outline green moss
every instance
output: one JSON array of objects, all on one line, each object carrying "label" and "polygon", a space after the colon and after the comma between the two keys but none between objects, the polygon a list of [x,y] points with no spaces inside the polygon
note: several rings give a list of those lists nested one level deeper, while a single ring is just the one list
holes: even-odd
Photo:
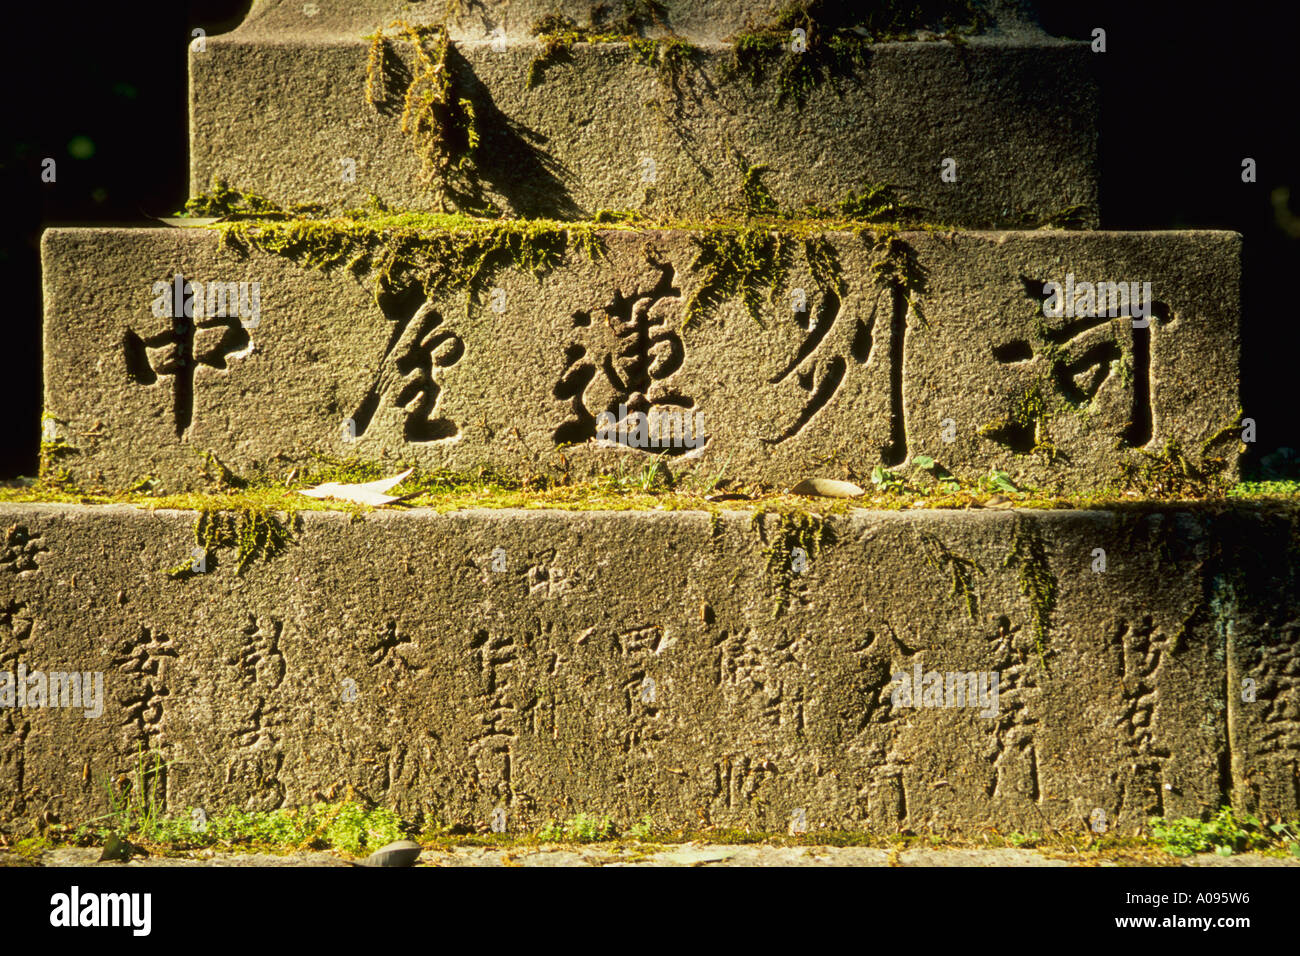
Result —
[{"label": "green moss", "polygon": [[700,274],[700,283],[684,305],[682,327],[687,328],[714,311],[724,300],[739,297],[750,317],[761,325],[760,306],[766,291],[768,299],[774,299],[784,287],[790,264],[791,242],[787,236],[762,228],[742,228],[734,230],[720,230],[691,238],[698,252],[690,270]]},{"label": "green moss", "polygon": [[1020,592],[1030,601],[1031,621],[1037,654],[1046,672],[1047,668],[1045,653],[1051,627],[1051,618],[1057,604],[1058,582],[1051,569],[1045,543],[1032,521],[1016,516],[1011,549],[1001,567],[1018,569]]},{"label": "green moss", "polygon": [[[288,511],[285,521],[264,508],[246,506],[234,511],[207,508],[200,510],[196,518],[194,529],[195,544],[203,551],[205,561],[211,566],[215,565],[218,550],[224,548],[236,548],[236,573],[241,574],[256,560],[270,560],[285,551],[292,541],[293,534],[300,526],[301,520],[296,511]],[[188,561],[164,572],[175,580],[186,580],[196,575],[192,563]]]},{"label": "green moss", "polygon": [[847,284],[843,275],[843,270],[833,245],[825,236],[809,236],[803,240],[803,252],[814,283],[824,295],[829,294],[843,296],[847,290]]},{"label": "green moss", "polygon": [[924,558],[927,564],[943,575],[946,571],[952,581],[952,596],[963,598],[972,621],[978,621],[978,600],[974,586],[974,573],[984,574],[984,570],[976,561],[958,555],[949,550],[945,544],[934,535],[928,532],[920,532],[919,536],[924,547]]},{"label": "green moss", "polygon": [[772,215],[778,213],[778,207],[770,191],[761,180],[761,175],[769,169],[764,164],[744,167],[742,177],[742,199],[746,216]]},{"label": "green moss", "polygon": [[768,546],[762,552],[766,559],[765,572],[775,591],[773,616],[778,618],[788,605],[794,579],[799,572],[794,569],[794,549],[801,549],[806,560],[811,564],[832,533],[823,515],[796,509],[778,512],[778,519],[769,541],[767,515],[772,513],[762,506],[752,514],[751,527]]},{"label": "green moss", "polygon": [[976,432],[982,437],[997,441],[1023,454],[1038,454],[1049,462],[1055,461],[1060,454],[1050,434],[1049,424],[1053,414],[1050,409],[1039,384],[1025,389],[1013,397],[1011,410],[1007,416],[982,425]]},{"label": "green moss", "polygon": [[1026,218],[1023,224],[1025,228],[1055,228],[1069,230],[1087,229],[1091,216],[1091,211],[1089,207],[1083,204],[1074,204],[1044,215]]},{"label": "green moss", "polygon": [[[419,26],[398,20],[386,28],[396,33],[391,37],[381,30],[372,35],[367,65],[366,101],[375,106],[383,106],[400,94],[402,102],[401,129],[411,140],[422,161],[422,172],[427,185],[437,190],[445,202],[449,183],[473,183],[475,158],[480,139],[473,102],[462,94],[447,58],[451,42],[445,26]],[[405,42],[414,52],[415,62],[410,81],[404,90],[392,90],[392,76],[388,68],[393,40]]]},{"label": "green moss", "polygon": [[650,39],[628,38],[628,45],[643,65],[655,69],[663,85],[680,96],[684,92],[683,83],[686,72],[699,62],[701,51],[692,44],[678,37],[669,37]]},{"label": "green moss", "polygon": [[78,455],[80,450],[73,446],[62,436],[47,437],[51,432],[51,426],[67,424],[56,419],[48,413],[42,413],[42,437],[39,447],[39,478],[48,484],[71,488],[74,483],[74,477],[63,462]]},{"label": "green moss", "polygon": [[600,209],[594,215],[592,221],[598,224],[631,223],[644,221],[644,216],[637,210],[612,210]]},{"label": "green moss", "polygon": [[919,262],[914,248],[891,227],[884,228],[860,227],[856,232],[872,248],[873,256],[870,272],[875,283],[904,297],[922,326],[927,326],[928,322],[923,306],[922,297],[926,291],[928,272]]},{"label": "green moss", "polygon": [[530,63],[526,80],[527,88],[532,89],[540,85],[548,68],[555,65],[572,61],[570,53],[572,46],[582,37],[575,31],[549,33],[539,36],[541,51]]},{"label": "green moss", "polygon": [[256,193],[246,192],[231,186],[221,178],[215,178],[209,192],[188,199],[179,215],[194,217],[252,218],[270,220],[318,214],[324,208],[317,204],[293,204],[284,206]]},{"label": "green moss", "polygon": [[1159,451],[1153,453],[1139,448],[1119,463],[1120,481],[1123,487],[1139,491],[1145,498],[1187,497],[1210,498],[1223,496],[1230,488],[1221,474],[1228,462],[1220,458],[1201,457],[1200,462],[1195,462],[1184,454],[1180,444],[1175,439],[1169,439]]},{"label": "green moss", "polygon": [[894,185],[886,183],[866,185],[861,193],[851,190],[844,198],[828,208],[809,204],[803,212],[808,218],[849,220],[855,222],[882,225],[895,224],[922,219],[927,214],[925,209],[908,201]]},{"label": "green moss", "polygon": [[683,93],[681,85],[686,71],[698,58],[700,50],[691,43],[674,35],[650,38],[644,35],[646,30],[667,23],[662,10],[657,4],[641,4],[637,10],[632,10],[617,18],[599,15],[601,7],[594,7],[591,24],[584,28],[571,18],[557,13],[544,16],[536,22],[531,31],[541,44],[541,51],[530,63],[527,79],[528,88],[534,88],[543,81],[546,70],[554,65],[572,62],[571,49],[575,43],[610,44],[626,44],[638,62],[655,70],[665,86],[679,94]]},{"label": "green moss", "polygon": [[309,269],[348,271],[369,287],[374,297],[418,286],[430,300],[465,293],[467,317],[499,270],[514,266],[539,279],[564,261],[572,248],[594,260],[603,253],[603,245],[593,223],[564,224],[548,220],[486,220],[440,213],[366,213],[358,211],[330,219],[297,218],[283,221],[237,221],[218,224],[224,245],[245,254],[251,247],[289,259]]},{"label": "green moss", "polygon": [[[792,102],[802,109],[814,89],[830,81],[850,77],[870,63],[871,43],[889,40],[916,40],[919,30],[930,29],[955,42],[984,30],[991,22],[983,3],[964,0],[882,0],[868,4],[844,0],[793,0],[778,8],[766,22],[751,27],[733,37],[733,72],[758,87],[774,76],[777,106]],[[806,48],[799,52],[792,42],[795,30],[801,31]]]}]

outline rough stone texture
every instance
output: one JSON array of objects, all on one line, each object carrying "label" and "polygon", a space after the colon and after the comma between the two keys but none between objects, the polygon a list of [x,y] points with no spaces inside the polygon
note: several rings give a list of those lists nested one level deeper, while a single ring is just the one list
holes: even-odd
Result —
[{"label": "rough stone texture", "polygon": [[[420,299],[394,298],[386,315],[356,278],[313,270],[259,251],[243,259],[209,230],[57,229],[44,236],[46,410],[75,454],[59,460],[83,486],[129,487],[150,474],[171,490],[198,481],[198,456],[210,450],[238,472],[265,467],[279,474],[317,454],[406,461],[432,467],[585,474],[658,452],[595,445],[596,415],[638,402],[699,412],[706,441],[702,449],[672,448],[674,466],[789,484],[814,475],[867,482],[873,467],[928,454],[961,477],[976,478],[996,467],[1033,486],[1063,488],[1109,482],[1138,447],[1160,452],[1171,439],[1194,461],[1205,451],[1226,457],[1234,474],[1237,449],[1239,236],[1229,233],[904,233],[925,276],[921,316],[899,295],[874,281],[871,243],[846,233],[829,236],[847,287],[842,296],[818,291],[799,243],[794,241],[786,292],[761,305],[761,327],[735,298],[681,332],[683,304],[701,285],[690,233],[605,231],[606,256],[594,262],[578,251],[541,282],[513,268],[497,273],[475,303],[462,293],[415,320]],[[237,317],[202,319],[192,342],[152,313],[153,285],[178,273],[192,281],[260,282],[260,325],[246,331]],[[1129,319],[1044,319],[1032,285],[1067,275],[1091,281],[1149,280],[1155,305],[1150,329],[1134,330]],[[1006,426],[1036,388],[1051,418]],[[807,312],[791,309],[796,287],[807,292]],[[192,352],[195,365],[177,366],[176,357]],[[349,418],[357,440],[344,441]]]},{"label": "rough stone texture", "polygon": [[[655,867],[808,867],[812,866],[1039,867],[1098,866],[1099,859],[1095,854],[1075,853],[1069,858],[1050,857],[1028,849],[947,849],[905,850],[892,857],[888,850],[858,847],[701,844],[693,843],[662,848],[621,845],[603,845],[568,847],[459,847],[424,851],[420,866],[465,867],[572,867],[576,866]],[[301,852],[286,854],[194,852],[184,856],[133,858],[129,863],[99,862],[100,849],[62,848],[46,851],[35,861],[28,856],[0,851],[0,866],[63,866],[121,868],[196,866],[293,867],[349,865],[343,858],[328,852]],[[1144,857],[1137,861],[1145,866],[1164,865],[1187,867],[1300,867],[1300,860],[1245,853],[1226,857],[1206,853],[1182,859]]]},{"label": "rough stone texture", "polygon": [[[60,505],[4,505],[5,551],[0,561],[0,669],[104,671],[107,705],[99,720],[66,709],[0,709],[0,819],[24,819],[47,807],[66,821],[103,812],[102,778],[131,767],[140,747],[163,754],[169,808],[272,808],[354,791],[411,814],[482,826],[501,806],[513,831],[577,812],[607,813],[626,825],[650,812],[660,825],[785,829],[793,819],[816,828],[1078,828],[1098,822],[1129,833],[1153,814],[1194,815],[1232,798],[1240,808],[1294,815],[1297,809],[1295,693],[1295,650],[1274,637],[1295,632],[1296,510],[1070,512],[857,513],[829,520],[829,536],[803,573],[793,573],[774,515],[757,532],[747,514],[657,513],[464,512],[441,517],[425,513],[306,513],[294,546],[237,574],[232,550],[214,553],[206,573],[172,581],[159,571],[189,557],[194,513]],[[997,671],[998,714],[984,718],[976,708],[908,708],[892,703],[893,673]],[[1238,533],[1275,560],[1263,575],[1232,550]],[[1242,614],[1214,600],[1227,581],[1243,608],[1268,598],[1269,613]],[[1234,673],[1259,679],[1257,702],[1237,707]],[[1105,548],[1108,570],[1094,573],[1095,548]],[[495,548],[504,549],[506,571],[492,571]]]},{"label": "rough stone texture", "polygon": [[[297,0],[256,0],[237,33],[281,40],[286,33],[352,38],[398,19],[431,26],[445,21],[456,39],[484,39],[500,28],[508,37],[529,37],[534,24],[543,16],[558,13],[572,18],[579,26],[588,27],[595,4],[588,0],[436,0],[412,3],[407,0],[317,0],[307,3]],[[675,34],[695,40],[722,40],[749,24],[768,23],[772,14],[787,5],[779,0],[659,0],[668,17],[665,26]],[[993,19],[991,33],[1038,32],[1025,5],[1015,0],[993,0],[984,5]],[[615,0],[605,4],[615,18],[624,12],[625,4]],[[647,35],[662,35],[665,28],[651,25],[646,30]]]},{"label": "rough stone texture", "polygon": [[[744,163],[768,167],[761,178],[782,210],[799,211],[808,202],[827,207],[873,183],[891,183],[921,209],[923,220],[974,228],[1033,226],[1074,206],[1081,225],[1097,226],[1097,96],[1087,44],[1002,38],[955,47],[946,43],[890,43],[874,47],[870,66],[855,79],[826,81],[803,104],[776,105],[775,65],[760,86],[732,73],[731,47],[705,47],[675,85],[641,62],[626,44],[577,44],[567,61],[546,67],[540,85],[528,88],[530,65],[542,48],[534,41],[510,43],[500,52],[487,42],[457,46],[448,57],[460,98],[472,101],[482,142],[476,157],[476,184],[460,187],[512,215],[570,218],[606,209],[694,219],[738,210]],[[206,52],[191,52],[191,192],[202,193],[219,177],[280,202],[314,202],[338,209],[365,207],[371,194],[404,208],[439,209],[439,196],[421,177],[422,160],[402,129],[402,90],[378,107],[366,103],[367,42],[310,35],[270,38],[238,33],[208,39]],[[956,183],[941,179],[941,165],[947,157],[956,161]],[[412,70],[413,54],[405,43],[392,50]]]}]

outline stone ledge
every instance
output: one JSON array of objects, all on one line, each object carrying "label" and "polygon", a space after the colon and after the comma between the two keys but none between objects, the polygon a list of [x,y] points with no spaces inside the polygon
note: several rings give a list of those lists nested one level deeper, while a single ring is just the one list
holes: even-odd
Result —
[{"label": "stone ledge", "polygon": [[[199,456],[211,450],[239,474],[265,468],[280,474],[315,455],[409,462],[431,468],[584,475],[643,464],[662,450],[678,466],[742,480],[793,483],[811,476],[850,478],[865,486],[873,470],[924,454],[971,481],[1001,468],[1023,486],[1062,490],[1111,484],[1125,463],[1144,468],[1173,444],[1191,461],[1217,456],[1228,478],[1237,473],[1240,237],[1230,233],[831,233],[806,240],[749,233],[766,265],[728,266],[737,234],[612,228],[598,234],[601,251],[594,259],[559,231],[540,243],[556,264],[539,278],[499,254],[470,288],[443,281],[460,266],[439,253],[398,278],[400,291],[375,301],[360,278],[340,267],[320,272],[298,262],[315,254],[309,244],[287,255],[222,248],[217,232],[204,229],[58,229],[45,232],[45,403],[64,466],[81,486],[125,489],[152,474],[166,490],[199,486]],[[1045,319],[1036,283],[1081,281],[1150,281],[1150,326],[1139,330],[1127,318]],[[220,315],[178,322],[167,286],[178,273],[213,292],[213,282],[259,289],[257,316]],[[600,415],[618,420],[623,406],[681,426],[656,447],[636,434],[600,446]],[[683,330],[692,303],[714,303]],[[794,312],[795,290],[802,290],[805,312]],[[441,286],[427,301],[420,283]],[[154,314],[162,282],[162,318]]]},{"label": "stone ledge", "polygon": [[[536,43],[512,43],[499,53],[486,43],[457,46],[447,55],[457,98],[472,103],[479,142],[471,176],[455,185],[461,202],[492,203],[506,215],[573,218],[606,210],[634,209],[658,217],[714,215],[741,209],[743,164],[767,167],[761,179],[780,208],[797,213],[807,202],[827,207],[872,184],[893,184],[932,220],[973,228],[1032,226],[1067,211],[1084,228],[1098,225],[1097,96],[1087,44],[1002,40],[967,45],[900,43],[872,46],[870,66],[852,80],[825,80],[803,104],[777,105],[777,85],[771,75],[757,88],[742,76],[730,76],[731,47],[704,47],[673,84],[623,43],[577,44],[530,89],[531,65],[543,49]],[[317,202],[337,210],[364,206],[372,193],[394,206],[441,209],[439,196],[422,178],[422,159],[401,129],[403,100],[399,89],[380,108],[366,103],[367,42],[300,38],[244,40],[237,34],[209,39],[205,53],[190,53],[190,182],[195,195],[220,178],[290,202]],[[948,157],[956,161],[956,182],[942,181],[939,167]],[[407,70],[419,71],[408,47],[394,45]]]},{"label": "stone ledge", "polygon": [[[404,0],[315,0],[309,4],[298,0],[257,0],[236,34],[273,40],[289,35],[309,35],[351,38],[401,18],[420,25],[435,25],[445,19],[455,39],[484,39],[499,28],[508,38],[528,37],[537,20],[551,14],[565,15],[585,28],[596,5],[589,0],[479,0],[462,4],[453,0],[412,5]],[[788,4],[779,0],[662,0],[657,4],[667,13],[667,24],[675,34],[695,40],[721,40],[747,26],[747,21],[764,22]],[[1024,3],[1014,0],[989,0],[983,4],[991,18],[990,31],[999,34],[1041,35]],[[628,5],[615,1],[605,5],[616,19]],[[648,35],[662,35],[664,28],[647,22]]]},{"label": "stone ledge", "polygon": [[[812,829],[1083,828],[1103,812],[1108,827],[1131,832],[1153,815],[1196,815],[1223,802],[1269,815],[1297,813],[1297,509],[1239,505],[1216,513],[1177,507],[1146,515],[1093,512],[858,513],[826,519],[820,548],[809,545],[817,527],[769,514],[756,529],[747,514],[515,512],[304,514],[293,545],[237,574],[233,548],[215,551],[205,573],[174,581],[161,572],[191,555],[195,513],[55,505],[0,505],[0,670],[103,672],[103,716],[88,720],[80,709],[0,708],[0,815],[13,820],[49,807],[65,821],[104,812],[101,778],[133,766],[139,747],[164,755],[169,809],[296,806],[346,786],[409,815],[424,811],[450,822],[484,823],[501,806],[521,828],[584,811],[635,820],[650,812],[664,826],[716,825],[780,831],[798,810]],[[893,674],[997,673],[996,713],[976,707],[906,706]]]}]

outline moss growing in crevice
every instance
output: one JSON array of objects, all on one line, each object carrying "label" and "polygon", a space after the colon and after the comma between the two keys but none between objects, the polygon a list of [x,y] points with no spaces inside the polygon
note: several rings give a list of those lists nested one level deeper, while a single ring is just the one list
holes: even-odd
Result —
[{"label": "moss growing in crevice", "polygon": [[834,220],[838,219],[878,225],[887,225],[920,220],[927,214],[925,209],[908,201],[894,185],[887,183],[867,184],[860,193],[850,190],[845,198],[826,208],[810,204],[804,208],[804,215],[810,218]]},{"label": "moss growing in crevice", "polygon": [[914,248],[891,227],[883,229],[867,227],[857,229],[858,234],[871,248],[873,256],[870,273],[876,284],[904,298],[922,326],[929,326],[922,300],[928,282],[928,271],[919,261]]},{"label": "moss growing in crevice", "polygon": [[294,204],[283,206],[255,193],[248,192],[232,187],[223,179],[215,177],[209,191],[186,200],[182,215],[192,217],[217,217],[227,219],[258,219],[267,220],[284,219],[321,213],[323,209],[319,204]]},{"label": "moss growing in crevice", "polygon": [[1162,498],[1192,496],[1200,498],[1215,498],[1223,496],[1228,489],[1228,483],[1219,474],[1228,466],[1224,459],[1203,457],[1197,463],[1186,456],[1177,440],[1169,439],[1160,451],[1152,452],[1137,448],[1135,457],[1122,458],[1119,468],[1121,486],[1138,491],[1146,498]]},{"label": "moss growing in crevice", "polygon": [[[530,63],[526,79],[526,88],[533,89],[540,85],[548,68],[573,61],[570,52],[574,43],[586,39],[576,28],[572,21],[567,21],[563,24],[551,23],[548,17],[534,28],[534,33],[541,44],[541,50]],[[561,26],[563,28],[552,32],[551,27]],[[547,31],[538,33],[539,27]]]},{"label": "moss growing in crevice", "polygon": [[743,207],[747,217],[774,215],[778,213],[778,207],[769,189],[762,181],[762,174],[768,171],[767,165],[753,165],[743,164],[741,190]]},{"label": "moss growing in crevice", "polygon": [[941,574],[946,572],[950,577],[952,584],[952,596],[963,599],[972,621],[978,621],[978,598],[975,591],[974,582],[974,573],[985,574],[984,569],[978,562],[953,553],[941,540],[931,533],[922,531],[918,533],[924,549],[924,559],[928,565]]},{"label": "moss growing in crevice", "polygon": [[38,475],[41,481],[49,485],[71,489],[75,479],[72,474],[62,462],[80,454],[79,449],[73,446],[62,436],[56,433],[56,425],[67,425],[47,412],[42,414],[42,435],[39,447]]},{"label": "moss growing in crevice", "polygon": [[1053,463],[1060,453],[1050,434],[1049,424],[1053,415],[1043,394],[1042,386],[1037,384],[1023,390],[1013,398],[1009,415],[982,425],[977,432],[980,436],[1001,443],[1018,454],[1036,454]]},{"label": "moss growing in crevice", "polygon": [[1046,672],[1047,666],[1045,654],[1051,627],[1051,618],[1056,606],[1058,591],[1057,580],[1051,569],[1045,543],[1034,524],[1028,519],[1016,517],[1011,549],[1001,567],[1017,569],[1020,592],[1030,601],[1031,621],[1036,651]]},{"label": "moss growing in crevice", "polygon": [[571,50],[575,43],[608,44],[626,44],[638,62],[655,70],[664,86],[680,97],[684,92],[682,84],[687,69],[698,60],[700,50],[692,44],[668,31],[668,36],[646,37],[646,31],[656,27],[667,30],[666,13],[659,4],[627,4],[622,16],[612,18],[605,4],[593,6],[590,24],[585,28],[569,17],[556,13],[542,17],[533,26],[531,32],[541,45],[541,50],[530,64],[526,84],[531,90],[543,81],[547,70],[552,66],[572,62]]},{"label": "moss growing in crevice", "polygon": [[[684,306],[683,328],[688,328],[712,313],[724,300],[740,298],[748,315],[761,325],[760,307],[765,298],[772,302],[786,288],[797,240],[801,247],[814,284],[825,294],[845,295],[847,287],[835,248],[826,233],[797,228],[788,230],[755,223],[739,227],[711,229],[691,238],[698,251],[690,270],[701,274],[701,281]],[[927,322],[922,301],[928,273],[918,260],[914,248],[894,230],[861,225],[855,231],[871,247],[873,258],[870,273],[877,286],[903,297],[924,326]]]}]

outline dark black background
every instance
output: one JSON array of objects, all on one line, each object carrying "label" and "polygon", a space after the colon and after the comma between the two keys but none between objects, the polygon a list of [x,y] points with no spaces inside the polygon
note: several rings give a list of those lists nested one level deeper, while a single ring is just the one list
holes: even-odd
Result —
[{"label": "dark black background", "polygon": [[[1300,242],[1278,227],[1270,195],[1277,186],[1295,190],[1290,209],[1300,216],[1300,172],[1295,94],[1300,82],[1300,3],[1251,1],[1200,6],[1182,1],[1086,3],[1044,0],[1036,5],[1045,28],[1053,34],[1088,39],[1094,26],[1107,29],[1108,50],[1096,60],[1103,86],[1102,137],[1102,226],[1114,229],[1216,228],[1237,230],[1245,236],[1243,400],[1246,414],[1259,424],[1258,455],[1280,446],[1300,447],[1300,425],[1292,411],[1297,347],[1293,285],[1300,273]],[[39,439],[41,290],[38,248],[40,231],[48,225],[137,223],[178,210],[187,196],[187,43],[195,26],[213,35],[231,30],[245,15],[250,0],[133,0],[125,4],[67,1],[17,4],[3,13],[5,43],[0,169],[4,222],[0,230],[0,300],[6,312],[0,356],[0,478],[35,474]],[[40,182],[41,161],[48,156],[58,160],[57,184]],[[93,157],[75,159],[68,146],[78,136],[94,144]],[[1258,182],[1242,183],[1241,162],[1247,156],[1258,161]]]}]

